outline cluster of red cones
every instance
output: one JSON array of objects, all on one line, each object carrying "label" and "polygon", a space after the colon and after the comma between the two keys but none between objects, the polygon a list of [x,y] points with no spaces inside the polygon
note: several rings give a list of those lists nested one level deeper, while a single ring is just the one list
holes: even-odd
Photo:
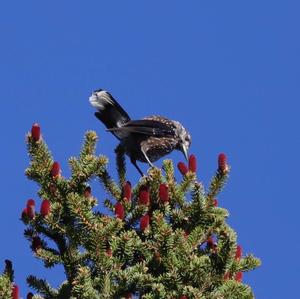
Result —
[{"label": "cluster of red cones", "polygon": [[[179,162],[177,165],[178,169],[182,175],[186,175],[188,172],[195,173],[196,173],[197,169],[197,160],[194,154],[189,157],[188,164],[187,166],[184,162]],[[218,171],[223,174],[225,174],[228,172],[229,168],[227,162],[227,158],[225,154],[224,153],[220,153],[218,157]]]},{"label": "cluster of red cones", "polygon": [[[29,199],[27,202],[26,206],[23,210],[22,213],[21,218],[25,220],[30,219],[34,219],[36,215],[35,201],[33,199]],[[51,209],[51,205],[49,200],[45,199],[41,202],[40,213],[43,217],[45,217],[50,214]]]},{"label": "cluster of red cones", "polygon": [[[197,160],[195,155],[191,155],[188,161],[188,165],[182,162],[178,162],[178,168],[182,175],[185,175],[189,172],[196,173],[197,169]],[[138,204],[148,206],[151,204],[151,201],[149,189],[147,186],[142,186],[139,191],[138,196]],[[158,192],[159,196],[159,200],[161,203],[165,203],[169,202],[169,189],[167,184],[160,184]],[[123,201],[127,202],[131,201],[132,197],[132,189],[131,184],[128,180],[123,186],[122,195]],[[228,171],[227,159],[225,154],[221,153],[218,158],[218,170],[222,173]],[[115,203],[115,216],[119,219],[124,220],[125,216],[125,206],[120,202]],[[147,213],[141,217],[140,222],[140,230],[145,231],[149,227],[150,221],[150,215]],[[214,206],[218,206],[218,202],[215,198],[213,202]]]},{"label": "cluster of red cones", "polygon": [[177,166],[182,175],[186,175],[189,172],[196,173],[197,169],[197,161],[195,156],[193,155],[192,154],[189,158],[188,162],[188,166],[183,162],[179,162]]},{"label": "cluster of red cones", "polygon": [[[148,187],[146,186],[142,186],[139,191],[138,196],[138,204],[148,206],[151,204],[150,192]],[[158,192],[159,196],[159,201],[164,204],[168,202],[169,200],[169,194],[168,185],[163,183],[161,184],[160,184]],[[122,192],[122,197],[125,202],[127,202],[131,201],[132,197],[132,190],[131,183],[128,181],[124,184]],[[120,202],[115,203],[115,215],[117,219],[123,220],[125,217],[125,209],[124,205]],[[147,214],[143,215],[140,220],[140,229],[141,231],[145,231],[149,226],[150,222],[150,216],[147,212]]]}]

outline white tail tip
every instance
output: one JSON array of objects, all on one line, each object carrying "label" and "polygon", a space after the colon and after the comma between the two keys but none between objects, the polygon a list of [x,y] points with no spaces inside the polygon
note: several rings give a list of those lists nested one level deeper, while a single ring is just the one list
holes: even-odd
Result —
[{"label": "white tail tip", "polygon": [[101,90],[100,91],[96,91],[92,93],[92,94],[89,98],[89,102],[90,102],[92,106],[99,110],[104,110],[106,105],[114,105],[114,101],[112,100],[110,95],[107,91]]}]

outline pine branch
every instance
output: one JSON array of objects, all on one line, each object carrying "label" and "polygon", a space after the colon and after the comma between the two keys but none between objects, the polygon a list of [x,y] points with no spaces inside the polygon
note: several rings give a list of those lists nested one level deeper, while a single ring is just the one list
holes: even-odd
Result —
[{"label": "pine branch", "polygon": [[13,268],[12,263],[11,261],[6,259],[5,262],[5,268],[3,274],[7,276],[9,278],[10,282],[13,282],[14,280],[14,272]]},{"label": "pine branch", "polygon": [[0,298],[7,299],[13,298],[12,297],[12,283],[10,279],[9,275],[5,274],[0,275]]},{"label": "pine branch", "polygon": [[57,298],[58,292],[57,290],[51,287],[47,281],[43,279],[39,279],[36,277],[32,275],[30,275],[27,279],[27,283],[29,286],[30,287],[34,289],[43,295],[45,299],[53,299]]},{"label": "pine branch", "polygon": [[71,295],[75,297],[75,298],[88,299],[96,299],[100,298],[99,296],[99,292],[95,290],[93,286],[90,272],[88,268],[86,267],[80,267],[78,270],[78,274],[74,280],[73,282],[73,286]]},{"label": "pine branch", "polygon": [[255,297],[254,296],[250,288],[250,287],[247,286],[243,284],[237,282],[233,280],[229,280],[223,283],[214,293],[213,291],[211,298],[214,299],[222,298],[239,299],[252,299]]},{"label": "pine branch", "polygon": [[94,156],[95,154],[96,148],[96,144],[98,140],[98,138],[97,134],[93,131],[89,131],[87,132],[86,132],[83,145],[80,153],[80,157],[79,159],[80,161],[84,161],[87,156]]},{"label": "pine branch", "polygon": [[163,170],[165,171],[167,184],[174,184],[175,180],[174,173],[174,166],[172,160],[164,160],[163,163]]},{"label": "pine branch", "polygon": [[244,272],[253,270],[258,267],[261,266],[261,261],[257,258],[252,255],[249,255],[240,260],[239,264],[236,270],[236,271],[240,271]]},{"label": "pine branch", "polygon": [[98,175],[98,177],[103,184],[107,192],[113,197],[118,200],[120,200],[121,196],[121,190],[108,173],[107,170],[102,170]]},{"label": "pine branch", "polygon": [[50,173],[51,167],[53,163],[53,159],[51,154],[43,140],[37,141],[39,142],[34,142],[31,136],[32,135],[27,135],[27,147],[30,158],[31,158],[30,167],[26,169],[25,173],[29,179],[34,180],[42,184],[44,183],[43,178],[47,176]]},{"label": "pine branch", "polygon": [[221,171],[218,169],[215,175],[212,179],[210,183],[207,195],[207,202],[209,205],[213,205],[213,200],[223,188],[229,176],[229,167],[228,169],[225,173]]},{"label": "pine branch", "polygon": [[46,268],[50,268],[53,267],[58,264],[62,264],[63,262],[63,261],[60,256],[59,252],[56,251],[56,250],[49,248],[45,248],[38,250],[36,253],[36,257],[37,257],[43,261]]}]

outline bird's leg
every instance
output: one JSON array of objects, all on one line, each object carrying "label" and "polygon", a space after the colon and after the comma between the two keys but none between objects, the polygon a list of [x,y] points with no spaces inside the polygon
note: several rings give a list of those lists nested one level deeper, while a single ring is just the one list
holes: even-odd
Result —
[{"label": "bird's leg", "polygon": [[135,159],[131,157],[130,160],[131,162],[135,167],[143,178],[144,174],[143,173],[137,164]]},{"label": "bird's leg", "polygon": [[146,159],[146,160],[151,167],[155,167],[149,159],[147,155],[146,154],[145,149],[144,151],[143,147],[142,145],[141,150],[143,154]]}]

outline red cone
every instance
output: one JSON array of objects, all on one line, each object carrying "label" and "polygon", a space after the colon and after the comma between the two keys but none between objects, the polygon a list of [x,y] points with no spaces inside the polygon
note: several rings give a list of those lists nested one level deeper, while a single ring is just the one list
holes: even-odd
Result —
[{"label": "red cone", "polygon": [[33,237],[32,242],[32,249],[35,253],[38,249],[41,249],[42,247],[42,243],[40,238],[38,237]]},{"label": "red cone", "polygon": [[89,186],[87,186],[84,191],[84,195],[83,193],[84,197],[89,198],[91,195],[91,187]]},{"label": "red cone", "polygon": [[241,282],[243,277],[243,272],[239,271],[241,272],[237,272],[235,276],[235,280],[239,282]]},{"label": "red cone", "polygon": [[139,192],[139,196],[138,203],[144,205],[149,205],[150,201],[150,195],[148,189],[149,188],[144,187],[143,186]]},{"label": "red cone", "polygon": [[221,173],[226,173],[228,171],[227,158],[225,154],[224,153],[220,153],[218,157],[218,167],[219,171],[223,172]]},{"label": "red cone", "polygon": [[184,295],[182,295],[178,298],[183,299],[188,299],[188,297]]},{"label": "red cone", "polygon": [[29,217],[27,213],[27,208],[24,208],[21,215],[21,219],[24,221],[28,221],[28,217]]},{"label": "red cone", "polygon": [[214,248],[216,244],[215,243],[212,237],[209,237],[207,240],[207,246],[210,248]]},{"label": "red cone", "polygon": [[58,177],[60,174],[60,166],[59,162],[54,162],[51,169],[51,176],[54,177]]},{"label": "red cone", "polygon": [[236,255],[235,256],[236,260],[239,260],[241,258],[242,254],[242,247],[239,245],[238,244],[236,251]]},{"label": "red cone", "polygon": [[191,155],[189,158],[189,170],[194,173],[196,173],[197,169],[197,161],[195,155]]},{"label": "red cone", "polygon": [[159,197],[161,202],[166,203],[169,201],[168,186],[165,184],[160,184],[159,189]]},{"label": "red cone", "polygon": [[14,284],[12,290],[12,299],[19,299],[19,289],[18,285]]},{"label": "red cone", "polygon": [[106,255],[110,257],[112,256],[112,252],[111,248],[107,248],[109,249],[106,249]]},{"label": "red cone", "polygon": [[131,183],[128,181],[124,184],[123,189],[123,197],[126,201],[130,201],[131,200],[132,192]]},{"label": "red cone", "polygon": [[34,123],[32,126],[31,133],[32,138],[34,142],[36,142],[40,140],[40,127],[38,123]]},{"label": "red cone", "polygon": [[29,199],[27,202],[26,209],[27,216],[31,219],[33,219],[35,216],[35,201],[33,199]]},{"label": "red cone", "polygon": [[228,272],[227,271],[224,275],[224,280],[229,280],[230,278],[230,273]]},{"label": "red cone", "polygon": [[131,299],[132,298],[132,294],[131,293],[127,293],[125,296],[126,299]]},{"label": "red cone", "polygon": [[216,199],[213,200],[213,204],[216,208],[218,205],[218,200]]},{"label": "red cone", "polygon": [[186,175],[188,171],[188,167],[184,164],[186,163],[180,162],[179,162],[177,166],[182,175]]},{"label": "red cone", "polygon": [[149,226],[150,220],[150,218],[148,214],[145,214],[145,215],[141,217],[140,222],[140,227],[141,231],[145,231]]},{"label": "red cone", "polygon": [[125,215],[124,206],[119,202],[118,201],[115,205],[115,213],[116,217],[122,220],[123,220]]},{"label": "red cone", "polygon": [[50,212],[51,208],[51,205],[49,200],[45,199],[44,201],[43,199],[41,206],[40,213],[43,217],[47,216]]}]

